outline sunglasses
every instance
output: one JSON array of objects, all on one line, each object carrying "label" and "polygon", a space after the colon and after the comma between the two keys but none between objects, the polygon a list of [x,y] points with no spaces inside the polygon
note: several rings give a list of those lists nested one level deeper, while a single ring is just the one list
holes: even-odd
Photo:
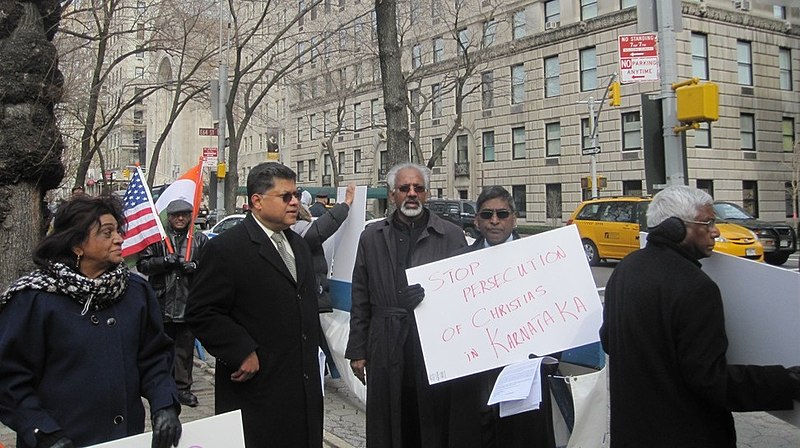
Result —
[{"label": "sunglasses", "polygon": [[[406,184],[396,187],[397,190],[403,193],[407,193],[411,191],[412,185],[409,184]],[[426,187],[422,185],[413,185],[413,189],[415,193],[420,194],[425,192],[426,191]]]},{"label": "sunglasses", "polygon": [[497,215],[498,219],[507,219],[511,215],[511,211],[507,209],[482,209],[478,214],[481,218],[486,220],[490,219],[495,215]]},{"label": "sunglasses", "polygon": [[301,197],[301,193],[299,191],[295,191],[293,192],[289,192],[282,194],[272,195],[268,195],[264,194],[261,196],[271,196],[281,198],[283,202],[287,204],[291,202],[293,197],[299,201]]}]

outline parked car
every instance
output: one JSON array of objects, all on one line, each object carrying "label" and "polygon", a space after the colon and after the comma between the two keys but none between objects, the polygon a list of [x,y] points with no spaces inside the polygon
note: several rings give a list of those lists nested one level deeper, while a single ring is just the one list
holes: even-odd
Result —
[{"label": "parked car", "polygon": [[211,228],[211,229],[203,231],[210,239],[220,234],[238,224],[245,218],[246,214],[233,214],[225,217]]},{"label": "parked car", "polygon": [[715,201],[714,206],[717,217],[731,223],[738,224],[751,230],[757,235],[764,248],[766,262],[773,265],[782,265],[788,260],[789,256],[797,250],[797,236],[792,226],[782,223],[772,223],[758,220],[737,204],[723,201]]},{"label": "parked car", "polygon": [[476,214],[477,204],[473,201],[458,199],[429,199],[426,203],[427,208],[432,212],[444,219],[454,223],[459,226],[464,230],[465,234],[472,238],[477,238],[480,234],[475,225],[474,221]]},{"label": "parked car", "polygon": [[[621,259],[640,247],[640,229],[646,229],[646,210],[652,198],[646,197],[611,197],[583,201],[572,214],[567,224],[575,224],[578,228],[589,265],[597,265],[601,260],[612,259]],[[721,236],[716,239],[715,251],[763,262],[764,250],[755,234],[744,227],[720,221],[717,226]]]}]

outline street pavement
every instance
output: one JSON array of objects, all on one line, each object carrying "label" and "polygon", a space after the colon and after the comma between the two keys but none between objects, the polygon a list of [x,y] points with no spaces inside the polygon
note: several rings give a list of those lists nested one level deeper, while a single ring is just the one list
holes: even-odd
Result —
[{"label": "street pavement", "polygon": [[[364,408],[353,394],[351,394],[342,381],[326,377],[325,386],[325,397],[324,448],[366,448],[365,433],[365,415]],[[800,429],[763,412],[734,413],[738,438],[737,448],[800,448]],[[180,417],[184,423],[213,415],[214,390],[213,379],[214,359],[208,355],[205,362],[195,358],[194,385],[193,390],[201,403],[195,408],[183,407]],[[0,425],[0,448],[15,448],[15,434],[7,427]]]}]

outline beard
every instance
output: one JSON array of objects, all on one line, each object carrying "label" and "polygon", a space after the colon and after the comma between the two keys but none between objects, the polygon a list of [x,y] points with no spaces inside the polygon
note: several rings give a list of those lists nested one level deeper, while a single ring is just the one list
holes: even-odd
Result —
[{"label": "beard", "polygon": [[[418,201],[414,201],[406,200],[401,204],[400,211],[405,216],[410,218],[414,218],[422,214],[423,210],[422,204]],[[406,206],[410,203],[415,203],[419,206],[416,208],[410,208]]]}]

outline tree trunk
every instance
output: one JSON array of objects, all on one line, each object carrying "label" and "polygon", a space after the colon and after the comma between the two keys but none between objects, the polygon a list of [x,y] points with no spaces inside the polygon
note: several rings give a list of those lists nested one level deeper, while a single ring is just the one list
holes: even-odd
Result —
[{"label": "tree trunk", "polygon": [[32,268],[31,254],[44,233],[47,216],[43,196],[46,191],[59,185],[64,175],[64,167],[60,160],[63,149],[63,142],[56,126],[53,112],[54,104],[61,99],[63,78],[57,67],[57,52],[51,41],[60,16],[60,6],[56,0],[41,0],[27,3],[13,2],[0,6],[0,46],[3,50],[0,55],[0,290],[4,290],[14,280]]},{"label": "tree trunk", "polygon": [[408,161],[409,129],[407,107],[407,86],[402,71],[400,50],[397,37],[396,0],[376,0],[375,5],[379,53],[387,128],[387,160],[390,166],[403,162]]}]

